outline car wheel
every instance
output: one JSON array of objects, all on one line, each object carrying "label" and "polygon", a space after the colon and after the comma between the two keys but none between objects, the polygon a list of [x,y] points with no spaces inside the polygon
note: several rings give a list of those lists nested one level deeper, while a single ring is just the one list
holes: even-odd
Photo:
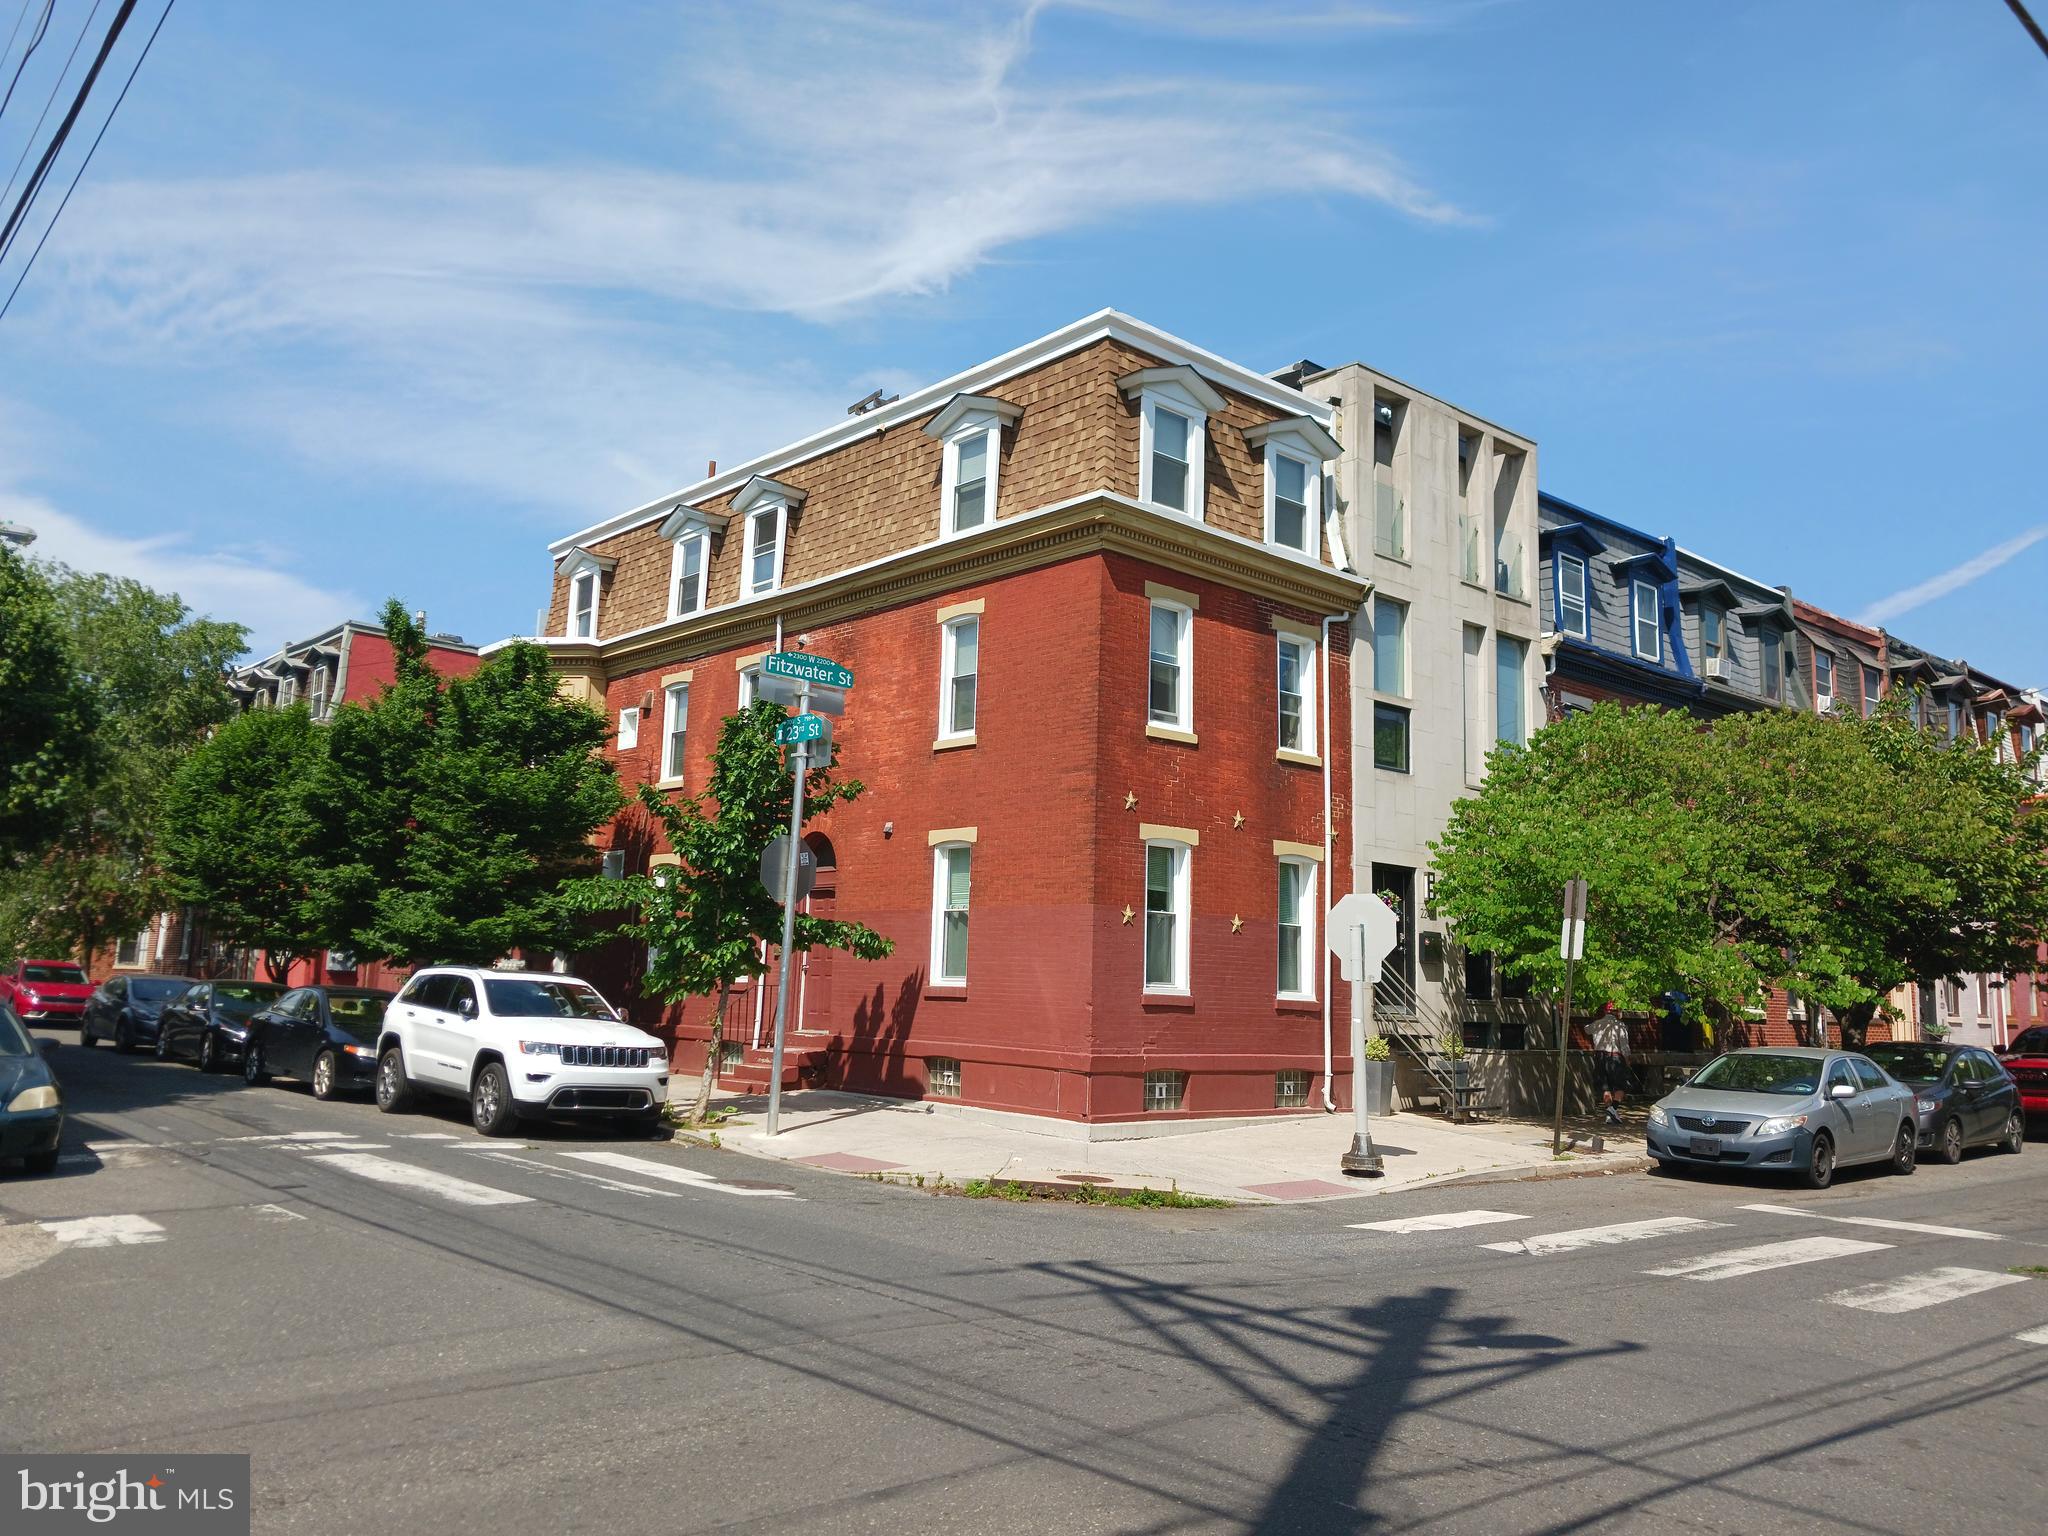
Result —
[{"label": "car wheel", "polygon": [[2002,1151],[2016,1155],[2023,1151],[2026,1133],[2026,1120],[2022,1110],[2014,1109],[2009,1116],[1999,1146]]},{"label": "car wheel", "polygon": [[219,1053],[216,1035],[210,1030],[202,1035],[197,1062],[198,1070],[204,1073],[212,1073],[218,1071],[220,1066]]},{"label": "car wheel", "polygon": [[[160,1021],[153,1045],[153,1053],[158,1061],[169,1061],[171,1053],[171,1042],[168,1030],[164,1024]],[[122,1049],[119,1044],[117,1039],[117,1049]],[[132,1044],[126,1049],[133,1049]]]},{"label": "car wheel", "polygon": [[514,1128],[517,1118],[506,1072],[501,1063],[488,1063],[478,1072],[471,1091],[472,1122],[481,1134],[494,1137],[506,1135]]},{"label": "car wheel", "polygon": [[1961,1123],[1958,1119],[1952,1117],[1943,1124],[1938,1145],[1939,1156],[1944,1163],[1951,1166],[1959,1164],[1963,1157],[1964,1145]]},{"label": "car wheel", "polygon": [[57,1165],[58,1152],[55,1148],[27,1155],[24,1159],[25,1166],[28,1173],[34,1175],[46,1175],[54,1172]]},{"label": "car wheel", "polygon": [[1894,1175],[1909,1175],[1915,1171],[1916,1163],[1917,1135],[1914,1124],[1909,1121],[1901,1123],[1889,1165],[1889,1171]]},{"label": "car wheel", "polygon": [[413,1104],[413,1090],[407,1078],[400,1048],[394,1045],[380,1055],[375,1086],[375,1098],[380,1111],[394,1114],[408,1112]]},{"label": "car wheel", "polygon": [[323,1050],[316,1059],[311,1080],[311,1091],[314,1098],[325,1101],[337,1098],[337,1060],[333,1050]]},{"label": "car wheel", "polygon": [[1831,1184],[1835,1165],[1834,1149],[1831,1137],[1824,1131],[1816,1134],[1813,1140],[1809,1164],[1805,1171],[1805,1181],[1811,1189],[1825,1189]]},{"label": "car wheel", "polygon": [[91,1049],[96,1046],[98,1038],[89,1027],[81,1022],[79,1045],[85,1049]]},{"label": "car wheel", "polygon": [[244,1081],[250,1086],[261,1086],[268,1082],[270,1074],[265,1064],[260,1044],[252,1040],[245,1048],[242,1070]]}]

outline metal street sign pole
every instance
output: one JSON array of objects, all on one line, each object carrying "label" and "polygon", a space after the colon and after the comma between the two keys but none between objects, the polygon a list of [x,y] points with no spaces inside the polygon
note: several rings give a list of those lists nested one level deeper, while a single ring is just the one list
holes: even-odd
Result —
[{"label": "metal street sign pole", "polygon": [[790,832],[790,856],[786,861],[784,876],[782,938],[778,966],[779,973],[771,1058],[771,1078],[766,1131],[771,1138],[778,1134],[793,940],[801,843],[806,777],[810,750],[807,743],[798,743],[789,750],[793,769],[793,790]]},{"label": "metal street sign pole", "polygon": [[1354,930],[1358,961],[1358,977],[1353,983],[1352,1042],[1354,1117],[1354,1139],[1351,1149],[1342,1157],[1340,1166],[1343,1172],[1376,1176],[1384,1174],[1383,1160],[1373,1147],[1370,1130],[1367,1085],[1366,1040],[1372,1000],[1374,966],[1367,952],[1366,927],[1360,923]]},{"label": "metal street sign pole", "polygon": [[1586,913],[1587,887],[1584,879],[1573,879],[1564,887],[1560,950],[1566,966],[1564,990],[1559,1009],[1553,1139],[1553,1156],[1562,1153],[1567,1057],[1576,960],[1583,955]]}]

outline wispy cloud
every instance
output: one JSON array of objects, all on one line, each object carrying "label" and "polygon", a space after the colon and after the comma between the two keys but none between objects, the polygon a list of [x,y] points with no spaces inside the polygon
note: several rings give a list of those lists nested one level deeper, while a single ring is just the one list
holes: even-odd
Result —
[{"label": "wispy cloud", "polygon": [[2034,545],[2048,539],[2048,524],[2040,524],[1945,571],[1879,599],[1867,607],[1859,616],[1861,622],[1875,626],[1946,596],[1997,570]]}]

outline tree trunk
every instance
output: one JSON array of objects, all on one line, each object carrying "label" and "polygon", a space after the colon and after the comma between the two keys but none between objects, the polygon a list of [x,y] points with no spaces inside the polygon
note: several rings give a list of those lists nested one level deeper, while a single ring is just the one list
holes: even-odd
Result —
[{"label": "tree trunk", "polygon": [[728,987],[722,984],[716,995],[716,1003],[707,1050],[706,1060],[697,1096],[690,1118],[691,1124],[701,1124],[708,1112],[723,1042],[723,1020],[728,998]]},{"label": "tree trunk", "polygon": [[1858,1003],[1840,1016],[1841,1042],[1843,1049],[1861,1051],[1866,1043],[1869,1025],[1877,1010],[1876,1002]]},{"label": "tree trunk", "polygon": [[289,954],[283,955],[281,962],[274,952],[266,948],[264,952],[264,965],[270,981],[276,984],[283,984],[286,980],[295,957]]}]

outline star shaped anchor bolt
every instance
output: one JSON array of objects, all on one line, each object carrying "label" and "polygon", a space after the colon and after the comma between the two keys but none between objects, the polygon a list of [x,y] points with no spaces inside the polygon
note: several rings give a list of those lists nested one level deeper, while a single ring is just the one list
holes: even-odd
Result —
[{"label": "star shaped anchor bolt", "polygon": [[1125,925],[1132,924],[1135,914],[1134,909],[1127,903],[1122,910],[1122,920]]},{"label": "star shaped anchor bolt", "polygon": [[1241,915],[1233,914],[1231,921],[1231,930],[1233,934],[1240,932],[1243,926],[1243,920]]},{"label": "star shaped anchor bolt", "polygon": [[1135,809],[1137,805],[1138,801],[1137,797],[1134,791],[1127,791],[1124,801],[1124,806],[1127,811]]}]

